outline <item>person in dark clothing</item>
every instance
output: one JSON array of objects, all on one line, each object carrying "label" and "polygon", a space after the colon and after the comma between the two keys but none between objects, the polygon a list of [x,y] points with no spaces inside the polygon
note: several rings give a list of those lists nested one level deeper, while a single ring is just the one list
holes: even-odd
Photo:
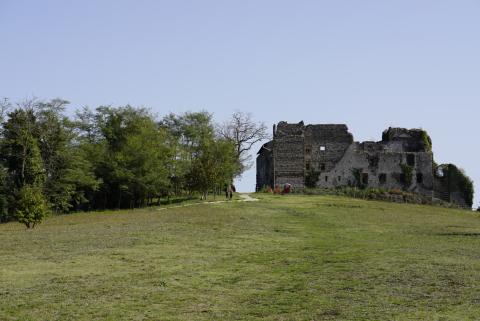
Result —
[{"label": "person in dark clothing", "polygon": [[227,200],[232,200],[233,196],[233,194],[235,191],[235,186],[232,184],[228,184],[226,188],[226,196]]}]

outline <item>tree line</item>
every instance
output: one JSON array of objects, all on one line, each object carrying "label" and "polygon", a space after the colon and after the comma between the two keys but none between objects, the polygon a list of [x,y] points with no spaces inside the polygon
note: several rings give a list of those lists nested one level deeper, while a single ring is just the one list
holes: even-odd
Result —
[{"label": "tree line", "polygon": [[13,104],[6,99],[0,103],[0,222],[17,220],[32,229],[49,213],[63,213],[104,209],[133,208],[159,204],[160,199],[172,196],[200,195],[205,199],[209,193],[218,193],[251,166],[249,151],[255,143],[267,138],[266,125],[253,121],[250,114],[235,112],[229,120],[221,124],[215,124],[211,113],[205,111],[170,114],[158,119],[149,109],[133,107],[129,105],[120,107],[102,106],[92,109],[86,107],[76,111],[75,117],[67,117],[65,111],[70,102],[60,99],[54,99],[46,102],[32,99]]}]

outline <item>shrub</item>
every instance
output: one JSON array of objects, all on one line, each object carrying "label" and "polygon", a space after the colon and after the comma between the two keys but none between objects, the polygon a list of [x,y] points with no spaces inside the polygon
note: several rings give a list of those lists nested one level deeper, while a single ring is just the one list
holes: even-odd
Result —
[{"label": "shrub", "polygon": [[354,176],[355,182],[354,186],[360,188],[360,189],[364,189],[366,186],[362,179],[362,169],[358,168],[353,168],[352,171],[352,175]]},{"label": "shrub", "polygon": [[407,189],[411,186],[413,179],[413,167],[406,164],[402,164],[399,166],[401,166],[403,177],[403,182],[405,189]]},{"label": "shrub", "polygon": [[18,197],[17,204],[15,211],[15,216],[19,222],[25,224],[27,228],[33,228],[39,223],[47,216],[48,212],[48,207],[45,199],[40,188],[33,186],[29,185],[25,185],[20,189]]},{"label": "shrub", "polygon": [[431,138],[425,130],[422,130],[421,132],[421,136],[425,149],[425,151],[430,152],[432,151],[432,142]]},{"label": "shrub", "polygon": [[319,178],[320,172],[312,170],[308,172],[305,178],[305,186],[308,188],[315,188]]},{"label": "shrub", "polygon": [[298,193],[302,193],[308,195],[333,195],[364,199],[369,200],[373,200],[393,202],[408,203],[423,204],[436,205],[444,207],[458,208],[457,205],[439,200],[433,200],[431,198],[424,195],[405,191],[398,189],[389,190],[369,188],[361,189],[354,187],[339,187],[335,188],[325,188],[307,189],[299,190]]},{"label": "shrub", "polygon": [[466,205],[471,208],[473,206],[474,188],[473,181],[466,175],[464,171],[453,164],[448,164],[446,165],[440,165],[443,169],[445,178],[448,180],[449,192],[457,191],[461,193],[464,198]]}]

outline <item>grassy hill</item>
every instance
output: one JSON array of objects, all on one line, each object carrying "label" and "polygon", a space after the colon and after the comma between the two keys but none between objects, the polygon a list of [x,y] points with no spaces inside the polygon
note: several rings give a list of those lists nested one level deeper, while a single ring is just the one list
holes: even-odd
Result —
[{"label": "grassy hill", "polygon": [[0,320],[311,320],[478,320],[480,313],[480,217],[472,212],[425,206],[385,203],[326,196],[275,196],[259,195],[261,202],[241,202],[201,205],[163,210],[155,208],[141,210],[78,214],[52,217],[33,231],[27,231],[18,223],[0,224]]}]

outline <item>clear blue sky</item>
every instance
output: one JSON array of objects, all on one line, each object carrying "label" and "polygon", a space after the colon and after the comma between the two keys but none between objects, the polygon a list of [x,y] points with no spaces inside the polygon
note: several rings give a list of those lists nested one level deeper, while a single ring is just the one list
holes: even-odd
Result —
[{"label": "clear blue sky", "polygon": [[[429,131],[433,139],[437,162],[453,162],[464,168],[480,187],[479,145],[480,95],[480,1],[409,1],[283,1],[279,0],[203,1],[40,1],[0,0],[0,96],[15,100],[33,95],[45,99],[61,97],[72,101],[72,109],[86,105],[93,107],[104,104],[148,106],[159,114],[205,109],[214,113],[217,120],[223,120],[235,109],[252,112],[256,119],[264,121],[270,126],[279,121],[318,123],[347,123],[357,140],[380,140],[382,130],[389,126],[421,127]],[[254,190],[255,173],[252,169],[237,186],[243,191]],[[476,205],[480,199],[477,192]]]}]

